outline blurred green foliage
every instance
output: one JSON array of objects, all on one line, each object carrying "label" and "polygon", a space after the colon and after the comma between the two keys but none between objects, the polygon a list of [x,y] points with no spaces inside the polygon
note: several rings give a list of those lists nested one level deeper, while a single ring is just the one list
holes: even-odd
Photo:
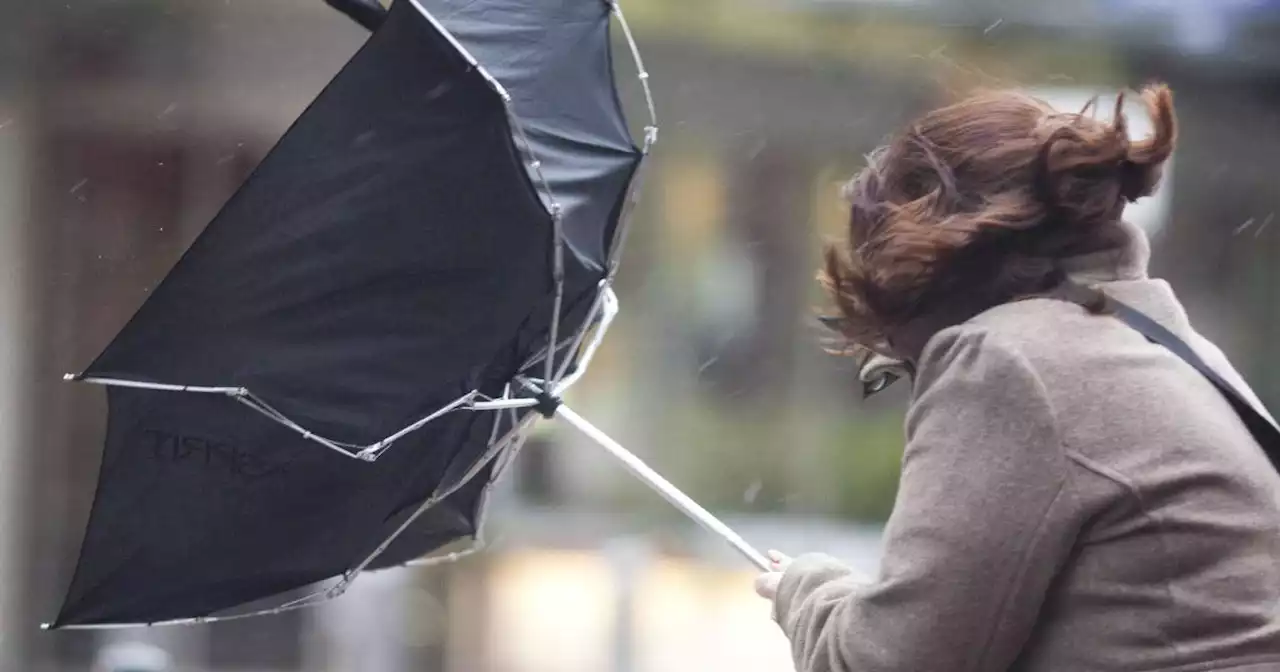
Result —
[{"label": "blurred green foliage", "polygon": [[826,425],[827,432],[820,445],[825,459],[830,466],[830,477],[836,481],[833,504],[834,514],[840,517],[865,522],[884,522],[892,509],[900,473],[903,441],[902,416],[897,413],[878,413],[841,418]]},{"label": "blurred green foliage", "polygon": [[[811,411],[807,417],[783,410],[768,412],[752,408],[697,403],[683,406],[654,430],[656,462],[705,506],[720,512],[817,514],[856,522],[881,523],[889,516],[896,493],[903,441],[901,412],[888,411],[864,412],[853,405],[845,415]],[[613,504],[623,509],[645,509],[658,518],[679,516],[637,481],[628,480],[614,494]]]}]

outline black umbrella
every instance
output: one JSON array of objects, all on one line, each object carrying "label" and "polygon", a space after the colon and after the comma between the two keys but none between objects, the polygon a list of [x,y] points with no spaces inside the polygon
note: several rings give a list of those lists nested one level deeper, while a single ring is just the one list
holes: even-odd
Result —
[{"label": "black umbrella", "polygon": [[[608,36],[616,4],[599,0],[398,0],[387,11],[369,0],[329,0],[375,32],[289,130],[116,338],[77,380],[107,386],[109,419],[98,489],[72,584],[53,628],[201,622],[311,605],[340,594],[362,570],[402,565],[456,540],[478,537],[487,491],[531,422],[540,416],[564,418],[594,438],[681,509],[729,540],[762,569],[768,563],[730,530],[561,403],[560,395],[582,372],[617,308],[610,287],[641,167],[658,131],[652,120],[639,149],[629,135],[615,88]],[[230,610],[330,580],[329,587],[283,605],[231,614]]]}]

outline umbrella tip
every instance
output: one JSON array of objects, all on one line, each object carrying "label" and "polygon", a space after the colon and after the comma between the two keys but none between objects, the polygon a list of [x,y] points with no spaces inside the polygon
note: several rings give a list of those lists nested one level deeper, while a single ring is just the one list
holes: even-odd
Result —
[{"label": "umbrella tip", "polygon": [[53,626],[52,625],[51,623],[46,622],[40,624],[40,628],[42,631],[46,631],[51,630]]},{"label": "umbrella tip", "polygon": [[80,377],[76,374],[70,373],[66,373],[62,376],[64,381],[75,381]]}]

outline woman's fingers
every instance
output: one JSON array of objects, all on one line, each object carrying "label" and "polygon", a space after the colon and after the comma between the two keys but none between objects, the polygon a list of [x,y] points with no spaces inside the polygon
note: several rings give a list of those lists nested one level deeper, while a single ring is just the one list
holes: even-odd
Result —
[{"label": "woman's fingers", "polygon": [[760,596],[770,600],[775,599],[779,585],[784,573],[791,562],[791,558],[777,550],[769,550],[766,554],[770,561],[771,571],[760,574],[755,581],[755,590]]},{"label": "woman's fingers", "polygon": [[769,550],[767,553],[772,571],[766,572],[758,576],[755,582],[755,590],[760,596],[771,600],[775,598],[782,576],[791,562],[791,558],[777,550]]},{"label": "woman's fingers", "polygon": [[779,584],[783,575],[779,572],[770,572],[759,575],[755,582],[755,589],[758,595],[769,600],[773,600],[776,596]]}]

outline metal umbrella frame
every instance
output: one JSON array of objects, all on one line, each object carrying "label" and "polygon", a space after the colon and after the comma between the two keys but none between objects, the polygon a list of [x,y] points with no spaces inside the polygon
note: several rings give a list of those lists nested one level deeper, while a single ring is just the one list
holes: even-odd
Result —
[{"label": "metal umbrella frame", "polygon": [[[99,630],[212,623],[275,614],[324,604],[341,596],[383,551],[423,514],[474,479],[490,462],[496,462],[491,480],[482,492],[474,544],[464,551],[415,560],[406,566],[434,565],[454,561],[484,549],[484,520],[489,492],[521,450],[528,431],[539,417],[560,419],[596,443],[646,485],[707,530],[723,538],[756,567],[768,571],[770,562],[733,530],[608,435],[562,402],[563,396],[585,373],[620,309],[613,285],[648,165],[648,159],[658,139],[658,120],[648,74],[633,34],[618,0],[603,0],[621,29],[636,69],[648,112],[639,162],[627,189],[623,207],[609,247],[606,272],[598,287],[587,317],[574,333],[560,335],[564,290],[564,256],[563,209],[545,175],[510,93],[418,0],[406,0],[477,70],[502,101],[523,161],[554,224],[553,268],[554,291],[549,346],[527,361],[500,397],[493,398],[474,389],[376,442],[358,445],[323,436],[288,417],[246,387],[190,386],[68,374],[63,379],[87,383],[177,393],[227,396],[319,445],[357,462],[375,462],[400,439],[451,413],[492,412],[494,421],[487,450],[453,486],[428,498],[373,551],[329,586],[276,606],[243,612],[144,623],[70,624],[58,629]],[[376,29],[386,12],[374,0],[325,0],[371,31]]]}]

